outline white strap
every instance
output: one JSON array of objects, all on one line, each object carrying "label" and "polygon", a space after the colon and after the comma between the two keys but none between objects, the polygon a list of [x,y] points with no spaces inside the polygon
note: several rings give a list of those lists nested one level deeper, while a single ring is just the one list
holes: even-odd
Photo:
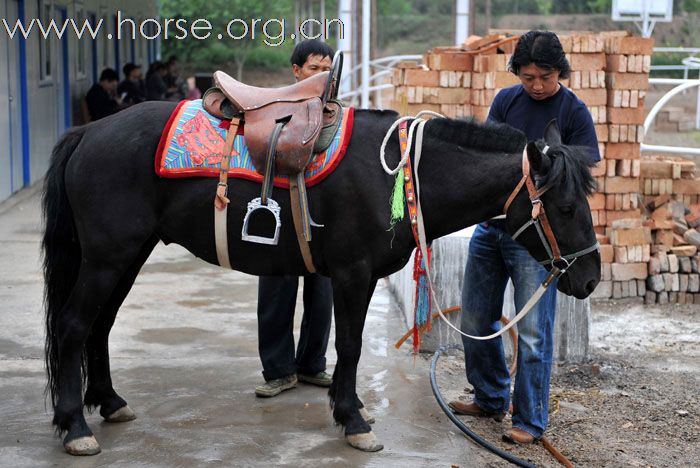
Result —
[{"label": "white strap", "polygon": [[215,241],[218,261],[220,266],[230,269],[232,268],[229,258],[227,230],[227,212],[228,204],[226,204],[223,210],[219,210],[215,207],[214,209],[215,213]]}]

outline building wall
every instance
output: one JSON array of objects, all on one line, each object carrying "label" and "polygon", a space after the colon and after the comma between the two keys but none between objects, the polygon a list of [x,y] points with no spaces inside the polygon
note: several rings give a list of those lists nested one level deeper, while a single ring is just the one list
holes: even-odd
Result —
[{"label": "building wall", "polygon": [[[53,17],[61,25],[64,18],[73,18],[80,27],[84,18],[104,21],[99,37],[94,41],[88,36],[79,40],[72,31],[60,40],[53,35],[46,41],[36,28],[25,41],[16,37],[10,40],[5,34],[0,44],[0,141],[9,143],[0,144],[0,201],[6,199],[14,192],[41,179],[47,170],[51,150],[59,137],[69,126],[82,124],[81,100],[105,67],[115,68],[123,79],[121,68],[129,61],[141,64],[145,72],[150,61],[155,60],[159,49],[157,41],[149,41],[138,36],[132,47],[132,40],[107,39],[109,32],[115,36],[117,9],[121,10],[123,17],[132,17],[138,24],[145,19],[158,17],[157,0],[123,0],[117,3],[104,0],[0,0],[0,16],[13,25],[17,15],[23,17],[25,25],[34,18],[47,22]],[[130,26],[123,26],[122,32],[130,35]]]}]

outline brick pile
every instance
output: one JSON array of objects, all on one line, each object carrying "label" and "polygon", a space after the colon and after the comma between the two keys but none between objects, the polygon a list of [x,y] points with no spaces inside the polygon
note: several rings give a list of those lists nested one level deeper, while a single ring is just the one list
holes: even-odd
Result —
[{"label": "brick pile", "polygon": [[499,89],[518,83],[518,78],[505,70],[517,38],[500,35],[491,35],[485,37],[471,36],[462,47],[437,47],[425,53],[422,66],[413,60],[399,63],[393,72],[392,83],[395,87],[393,107],[404,115],[414,115],[421,110],[432,110],[452,118],[473,116],[482,120],[486,118],[491,101]]},{"label": "brick pile", "polygon": [[[599,140],[603,147],[601,151],[601,162],[592,171],[598,182],[598,192],[589,199],[593,222],[601,244],[602,275],[601,282],[594,295],[600,298],[620,298],[645,296],[646,265],[650,257],[651,230],[642,224],[639,199],[641,164],[641,143],[643,135],[644,105],[654,39],[627,36],[615,32],[598,35],[603,40],[607,125],[596,127]],[[585,101],[586,96],[574,89],[575,93]]]},{"label": "brick pile", "polygon": [[698,279],[698,249],[700,245],[700,179],[696,175],[696,167],[693,162],[679,157],[655,156],[642,160],[641,169],[645,216],[652,233],[652,256],[648,266],[647,291],[645,298],[646,303],[700,303],[700,293]]}]

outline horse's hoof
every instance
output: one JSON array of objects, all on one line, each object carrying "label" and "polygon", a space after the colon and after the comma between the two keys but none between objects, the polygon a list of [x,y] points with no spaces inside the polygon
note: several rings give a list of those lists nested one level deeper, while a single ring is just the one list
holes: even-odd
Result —
[{"label": "horse's hoof", "polygon": [[346,439],[349,444],[353,447],[360,450],[368,452],[376,452],[381,450],[384,448],[383,445],[379,444],[375,435],[371,432],[358,434],[346,435]]},{"label": "horse's hoof", "polygon": [[359,412],[363,419],[369,424],[374,424],[375,422],[375,418],[370,415],[372,414],[369,413],[365,407],[359,408]]},{"label": "horse's hoof", "polygon": [[115,423],[125,422],[130,421],[136,419],[136,416],[132,409],[128,405],[122,407],[104,419],[106,422]]},{"label": "horse's hoof", "polygon": [[85,456],[94,455],[100,453],[101,449],[94,436],[84,436],[65,443],[64,446],[67,452],[72,455],[81,456]]}]

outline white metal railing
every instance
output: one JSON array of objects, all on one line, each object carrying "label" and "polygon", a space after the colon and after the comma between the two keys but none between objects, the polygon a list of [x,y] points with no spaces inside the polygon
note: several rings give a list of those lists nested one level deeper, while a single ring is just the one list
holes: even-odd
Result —
[{"label": "white metal railing", "polygon": [[[658,112],[676,95],[694,87],[698,87],[698,98],[696,114],[696,128],[700,128],[700,79],[691,80],[685,79],[676,79],[650,78],[648,83],[656,85],[674,85],[673,89],[667,93],[657,102],[653,106],[646,117],[644,123],[644,131],[645,135],[649,131]],[[651,145],[641,143],[641,152],[657,152],[681,154],[689,154],[700,155],[700,148],[678,147],[673,146]]]},{"label": "white metal railing", "polygon": [[[368,77],[367,83],[360,83],[359,87],[351,91],[339,94],[340,99],[349,101],[355,105],[359,99],[362,102],[368,102],[370,93],[375,93],[374,106],[380,108],[382,107],[382,102],[381,91],[392,87],[391,83],[381,83],[382,79],[391,74],[394,67],[398,62],[409,60],[422,60],[422,55],[412,55],[398,55],[383,57],[370,61],[370,68],[376,71]],[[347,71],[343,71],[343,76],[341,79],[341,83],[351,79],[356,72],[362,68],[362,64],[358,64]]]},{"label": "white metal railing", "polygon": [[[652,49],[654,53],[660,52],[673,53],[687,54],[687,58],[695,57],[700,55],[700,48],[674,47],[656,47]],[[681,59],[681,64],[675,65],[653,65],[650,67],[651,71],[683,71],[683,79],[688,79],[690,69],[696,67],[690,67],[684,64],[685,59]],[[699,71],[698,77],[700,80],[700,69]]]}]

